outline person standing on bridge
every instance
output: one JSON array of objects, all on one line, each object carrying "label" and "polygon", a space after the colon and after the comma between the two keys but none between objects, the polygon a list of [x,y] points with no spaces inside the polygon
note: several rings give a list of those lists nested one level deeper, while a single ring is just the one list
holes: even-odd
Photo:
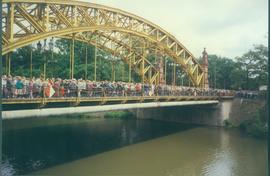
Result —
[{"label": "person standing on bridge", "polygon": [[85,90],[86,90],[86,83],[81,79],[79,79],[78,82],[78,97],[81,97],[82,91]]},{"label": "person standing on bridge", "polygon": [[2,91],[3,95],[2,93],[3,98],[6,98],[8,93],[7,92],[7,80],[6,75],[3,75],[2,78]]},{"label": "person standing on bridge", "polygon": [[28,89],[29,81],[29,80],[25,78],[27,77],[22,77],[22,82],[23,84],[22,95],[25,99],[26,98],[28,93],[29,87]]},{"label": "person standing on bridge", "polygon": [[61,80],[60,78],[60,95],[61,97],[65,97],[65,86],[64,88],[65,84],[64,86],[64,80]]},{"label": "person standing on bridge", "polygon": [[23,93],[22,90],[23,92],[23,83],[21,79],[21,78],[20,76],[16,82],[16,86],[15,84],[17,95],[19,97],[21,97]]},{"label": "person standing on bridge", "polygon": [[6,87],[7,89],[7,96],[5,97],[9,98],[12,98],[12,80],[11,76],[8,76],[7,79]]},{"label": "person standing on bridge", "polygon": [[32,78],[30,78],[29,84],[28,88],[29,86],[29,98],[31,99],[35,98],[33,96],[34,82]]},{"label": "person standing on bridge", "polygon": [[12,97],[15,98],[17,97],[16,82],[17,84],[17,77],[13,77],[12,80]]},{"label": "person standing on bridge", "polygon": [[57,78],[53,85],[53,87],[55,91],[55,95],[53,96],[59,97],[60,95],[60,89],[61,79],[59,78]]}]

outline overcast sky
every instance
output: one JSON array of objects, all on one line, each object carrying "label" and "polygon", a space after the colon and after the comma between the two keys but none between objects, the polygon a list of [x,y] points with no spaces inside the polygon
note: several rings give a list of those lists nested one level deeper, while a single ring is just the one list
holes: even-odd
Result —
[{"label": "overcast sky", "polygon": [[253,44],[262,44],[267,45],[268,17],[268,0],[183,0],[80,0],[83,1],[90,2],[109,6],[121,9],[132,13],[142,17],[158,25],[173,35],[189,50],[197,57],[201,55],[203,48],[206,47],[209,54],[216,54],[220,56],[224,56],[233,58],[241,55],[253,47]]}]

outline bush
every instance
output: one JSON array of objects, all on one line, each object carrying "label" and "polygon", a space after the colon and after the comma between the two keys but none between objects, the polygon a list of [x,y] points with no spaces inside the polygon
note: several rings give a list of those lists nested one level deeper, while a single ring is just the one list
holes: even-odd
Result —
[{"label": "bush", "polygon": [[261,114],[258,110],[258,113],[251,119],[245,121],[240,124],[240,129],[244,131],[249,135],[256,137],[264,138],[267,137],[268,129],[266,123],[262,121]]},{"label": "bush", "polygon": [[230,128],[234,127],[234,125],[227,119],[226,118],[223,122],[225,126],[225,127]]},{"label": "bush", "polygon": [[104,115],[104,118],[135,118],[135,117],[131,112],[125,111],[111,111],[113,112],[109,112]]}]

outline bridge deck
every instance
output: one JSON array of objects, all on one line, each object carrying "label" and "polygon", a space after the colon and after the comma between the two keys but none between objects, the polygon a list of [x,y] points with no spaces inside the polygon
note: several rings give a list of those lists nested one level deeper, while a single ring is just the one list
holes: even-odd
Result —
[{"label": "bridge deck", "polygon": [[14,119],[18,118],[39,117],[43,117],[73,114],[93,113],[102,112],[120,110],[142,109],[147,108],[157,108],[166,107],[179,106],[177,107],[184,106],[201,106],[205,105],[210,106],[215,105],[219,103],[219,101],[215,100],[206,100],[194,101],[190,100],[192,101],[184,101],[162,102],[152,102],[136,103],[116,104],[100,105],[102,104],[96,105],[87,106],[67,107],[59,107],[47,108],[25,109],[3,111],[2,116],[3,119]]},{"label": "bridge deck", "polygon": [[220,98],[217,96],[128,96],[125,96],[121,97],[72,97],[52,98],[39,98],[31,99],[27,98],[9,99],[3,99],[2,103],[3,105],[20,104],[39,104],[60,103],[75,103],[78,105],[81,103],[89,103],[93,102],[97,103],[104,104],[112,102],[121,103],[123,104],[129,102],[155,102],[159,101],[163,102],[182,101],[190,101],[211,100],[217,100]]}]

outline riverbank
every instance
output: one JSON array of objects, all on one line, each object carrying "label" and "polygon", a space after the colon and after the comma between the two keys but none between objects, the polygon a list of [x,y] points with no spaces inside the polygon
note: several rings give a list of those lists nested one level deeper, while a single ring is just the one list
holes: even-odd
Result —
[{"label": "riverbank", "polygon": [[268,128],[267,124],[268,120],[267,115],[267,109],[265,104],[263,107],[258,107],[258,109],[253,113],[252,113],[248,116],[243,116],[239,119],[241,119],[239,123],[237,123],[231,119],[234,117],[224,120],[225,127],[228,128],[237,128],[248,135],[253,137],[266,139],[268,135]]}]

